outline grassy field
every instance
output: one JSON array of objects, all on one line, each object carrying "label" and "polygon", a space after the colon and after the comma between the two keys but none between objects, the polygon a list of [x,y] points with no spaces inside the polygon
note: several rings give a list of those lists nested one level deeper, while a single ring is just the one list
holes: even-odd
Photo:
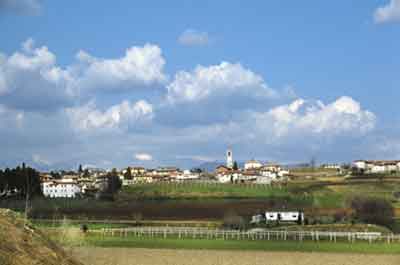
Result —
[{"label": "grassy field", "polygon": [[159,184],[145,184],[132,186],[124,188],[124,191],[132,197],[140,199],[193,199],[232,198],[267,198],[273,196],[277,197],[282,196],[287,196],[289,193],[287,189],[283,187],[274,187],[267,185],[224,184],[215,183],[215,184],[187,183],[161,183]]},{"label": "grassy field", "polygon": [[172,199],[195,199],[199,200],[210,199],[261,199],[282,198],[294,201],[298,201],[306,206],[320,208],[328,207],[333,208],[340,208],[345,207],[349,198],[357,195],[378,197],[387,199],[400,207],[400,203],[394,198],[393,193],[400,190],[400,182],[386,181],[346,181],[343,179],[337,179],[333,181],[294,181],[278,186],[250,185],[220,184],[207,185],[201,184],[149,184],[133,186],[125,188],[120,198],[122,200],[131,198],[144,199],[153,199],[157,198]]},{"label": "grassy field", "polygon": [[285,226],[281,226],[278,228],[282,230],[293,231],[317,231],[340,232],[379,232],[383,234],[391,234],[392,231],[385,227],[376,225],[366,224],[353,224],[355,225],[349,224],[320,224],[318,225],[299,225]]},{"label": "grassy field", "polygon": [[302,242],[294,241],[248,241],[242,240],[240,241],[216,239],[218,240],[200,239],[179,239],[149,238],[125,237],[115,237],[107,236],[91,235],[86,237],[84,241],[80,241],[78,246],[113,247],[134,248],[169,249],[197,249],[220,250],[239,250],[254,251],[258,250],[265,251],[285,251],[308,252],[352,253],[398,254],[400,254],[400,243],[386,244],[388,243],[376,243],[370,244],[367,242],[358,242],[354,243],[342,242],[332,243],[334,242],[316,242],[306,241]]},{"label": "grassy field", "polygon": [[[134,220],[138,215],[147,220],[221,220],[227,212],[234,212],[239,215],[248,217],[257,212],[269,209],[304,209],[308,215],[333,215],[336,210],[348,208],[348,203],[351,198],[358,195],[380,197],[391,201],[394,206],[400,208],[400,201],[393,196],[395,191],[400,191],[400,182],[393,181],[355,180],[347,181],[343,179],[326,181],[292,181],[285,184],[271,186],[263,185],[206,184],[187,183],[181,184],[171,183],[138,185],[125,188],[117,195],[115,201],[99,201],[92,199],[49,199],[37,198],[31,201],[31,217],[42,219],[59,219],[65,216],[71,219],[129,219]],[[25,207],[25,200],[15,201],[6,201],[0,201],[0,207],[12,209],[18,211],[23,211]],[[396,210],[397,216],[400,217],[400,211]]]},{"label": "grassy field", "polygon": [[294,265],[359,265],[396,265],[400,264],[400,255],[376,254],[310,253],[294,252],[247,251],[243,251],[237,250],[233,251],[219,250],[186,250],[125,248],[111,248],[86,247],[84,248],[78,248],[73,250],[74,255],[82,260],[85,264],[100,265],[129,265],[133,264],[148,265],[174,265],[178,264],[183,265],[257,265]]},{"label": "grassy field", "polygon": [[87,225],[88,229],[91,230],[107,229],[118,228],[125,228],[129,226],[125,224],[111,223],[95,223],[83,222],[85,221],[74,223],[69,221],[65,222],[63,222],[63,220],[51,222],[52,221],[36,221],[34,220],[31,222],[35,227],[44,229],[49,228],[80,228],[83,224]]}]

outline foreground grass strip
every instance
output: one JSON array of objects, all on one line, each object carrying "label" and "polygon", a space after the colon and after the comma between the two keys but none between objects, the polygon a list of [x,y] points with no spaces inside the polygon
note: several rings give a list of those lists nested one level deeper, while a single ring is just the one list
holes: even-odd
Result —
[{"label": "foreground grass strip", "polygon": [[354,243],[340,242],[335,243],[331,242],[306,242],[284,241],[245,241],[196,239],[174,239],[152,238],[145,238],[127,237],[123,238],[117,237],[87,236],[85,245],[103,247],[121,247],[144,248],[175,249],[191,249],[224,250],[250,250],[273,251],[287,251],[310,252],[352,253],[394,254],[400,254],[400,243],[386,244],[388,243],[376,243],[370,244],[366,242],[358,242]]}]

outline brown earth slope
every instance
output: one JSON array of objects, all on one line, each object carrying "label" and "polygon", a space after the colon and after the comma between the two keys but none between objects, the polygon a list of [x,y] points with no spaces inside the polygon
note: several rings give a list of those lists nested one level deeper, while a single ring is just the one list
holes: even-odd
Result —
[{"label": "brown earth slope", "polygon": [[35,264],[46,265],[82,265],[70,257],[59,247],[40,232],[29,225],[26,225],[23,219],[13,211],[4,209],[0,209],[0,265],[31,265]]}]

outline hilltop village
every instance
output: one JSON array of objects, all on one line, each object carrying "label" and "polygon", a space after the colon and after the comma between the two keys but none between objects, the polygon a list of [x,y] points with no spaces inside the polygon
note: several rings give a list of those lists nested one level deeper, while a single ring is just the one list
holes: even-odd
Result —
[{"label": "hilltop village", "polygon": [[232,150],[227,150],[226,155],[226,164],[217,166],[213,172],[207,172],[201,169],[183,170],[176,167],[160,167],[153,169],[137,166],[128,167],[121,170],[114,169],[110,171],[96,168],[80,168],[77,172],[71,171],[54,172],[48,173],[44,172],[40,173],[40,177],[43,195],[47,197],[54,198],[64,197],[69,198],[73,198],[83,194],[93,193],[106,187],[109,183],[109,176],[117,176],[120,181],[122,186],[127,186],[141,184],[163,182],[190,182],[223,183],[241,183],[270,184],[275,181],[287,181],[290,173],[289,170],[275,163],[268,163],[264,164],[254,159],[245,162],[243,168],[239,168],[237,163],[233,160],[233,154]]},{"label": "hilltop village", "polygon": [[[222,165],[217,166],[213,172],[208,172],[199,168],[182,170],[176,167],[160,167],[152,169],[139,166],[128,167],[121,170],[107,170],[96,168],[84,168],[80,167],[78,171],[42,172],[40,176],[42,190],[44,197],[57,198],[61,197],[72,198],[87,194],[92,194],[105,189],[110,185],[110,175],[118,178],[122,186],[127,186],[150,183],[169,182],[231,183],[242,183],[261,184],[268,185],[277,182],[285,182],[290,181],[293,176],[289,168],[275,163],[263,163],[254,159],[249,160],[245,162],[241,169],[234,159],[232,150],[228,149],[226,152],[226,163]],[[321,165],[321,168],[335,171],[338,174],[345,174],[351,171],[363,174],[395,173],[400,171],[400,161],[355,160],[351,165],[327,164]]]}]

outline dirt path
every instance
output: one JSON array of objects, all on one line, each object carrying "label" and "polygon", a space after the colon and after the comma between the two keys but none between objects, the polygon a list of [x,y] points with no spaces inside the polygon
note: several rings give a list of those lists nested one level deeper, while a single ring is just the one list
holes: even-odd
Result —
[{"label": "dirt path", "polygon": [[86,264],[95,265],[267,265],[348,265],[400,265],[400,255],[339,254],[323,253],[276,252],[236,251],[193,250],[144,249],[128,248],[102,248],[93,247],[74,249],[74,255]]}]

